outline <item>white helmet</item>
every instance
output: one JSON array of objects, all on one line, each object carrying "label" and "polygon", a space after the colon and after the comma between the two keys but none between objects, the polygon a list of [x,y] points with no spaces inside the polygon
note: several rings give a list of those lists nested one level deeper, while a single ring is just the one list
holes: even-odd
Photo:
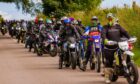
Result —
[{"label": "white helmet", "polygon": [[60,19],[63,20],[68,19],[69,18],[65,16]]},{"label": "white helmet", "polygon": [[112,13],[108,13],[107,16],[107,18],[112,17],[110,18],[114,18],[114,15]]},{"label": "white helmet", "polygon": [[40,18],[39,21],[43,21],[43,18]]},{"label": "white helmet", "polygon": [[119,24],[119,19],[117,18],[115,18],[114,25],[117,24]]},{"label": "white helmet", "polygon": [[93,16],[92,19],[93,20],[98,20],[98,17],[97,16]]},{"label": "white helmet", "polygon": [[114,20],[117,22],[120,20],[117,18]]},{"label": "white helmet", "polygon": [[62,24],[61,21],[57,21],[57,24]]},{"label": "white helmet", "polygon": [[77,25],[78,23],[77,19],[76,21],[75,19],[72,23],[72,24]]}]

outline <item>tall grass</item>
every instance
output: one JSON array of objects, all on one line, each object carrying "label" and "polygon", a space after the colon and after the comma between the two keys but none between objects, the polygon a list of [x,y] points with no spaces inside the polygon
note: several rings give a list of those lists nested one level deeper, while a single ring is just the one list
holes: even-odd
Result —
[{"label": "tall grass", "polygon": [[127,8],[129,7],[121,8],[114,8],[116,7],[109,9],[94,9],[90,11],[86,12],[81,11],[75,12],[69,15],[78,19],[80,19],[78,18],[82,19],[84,25],[90,25],[90,21],[91,17],[95,15],[98,16],[99,19],[102,25],[103,25],[107,24],[107,20],[106,17],[107,13],[112,12],[114,15],[115,13],[115,16],[119,18],[119,22],[123,28],[124,27],[130,34],[130,35],[135,36],[138,38],[138,42],[136,44],[137,47],[140,47],[140,7],[136,7],[134,11],[134,8]]}]

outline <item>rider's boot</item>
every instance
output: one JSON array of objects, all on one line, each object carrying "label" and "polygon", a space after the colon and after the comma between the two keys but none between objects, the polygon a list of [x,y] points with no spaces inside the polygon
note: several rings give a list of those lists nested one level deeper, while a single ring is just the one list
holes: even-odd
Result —
[{"label": "rider's boot", "polygon": [[62,69],[63,65],[63,56],[64,55],[60,54],[59,59],[59,69]]},{"label": "rider's boot", "polygon": [[82,66],[81,70],[86,71],[87,64],[87,60],[85,58],[83,62],[83,68]]},{"label": "rider's boot", "polygon": [[109,78],[110,74],[111,74],[110,69],[111,68],[105,68],[105,82],[106,84],[110,84],[111,82]]},{"label": "rider's boot", "polygon": [[103,72],[102,70],[101,76],[103,76],[104,78],[105,74],[105,65],[103,63]]}]

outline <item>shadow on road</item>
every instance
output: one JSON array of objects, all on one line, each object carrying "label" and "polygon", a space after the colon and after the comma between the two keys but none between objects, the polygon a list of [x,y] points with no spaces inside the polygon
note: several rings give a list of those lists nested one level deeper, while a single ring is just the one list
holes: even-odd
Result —
[{"label": "shadow on road", "polygon": [[5,36],[0,35],[0,40],[9,39],[13,39],[11,37]]}]

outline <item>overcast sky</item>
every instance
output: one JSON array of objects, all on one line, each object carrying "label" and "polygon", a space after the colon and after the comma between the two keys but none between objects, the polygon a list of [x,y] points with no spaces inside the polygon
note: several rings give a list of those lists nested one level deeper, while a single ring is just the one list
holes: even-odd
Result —
[{"label": "overcast sky", "polygon": [[[0,3],[0,14],[3,15],[4,18],[7,19],[26,19],[27,20],[35,18],[30,16],[32,15],[27,14],[23,14],[22,11],[23,10],[17,10],[15,4],[7,3]],[[110,8],[114,6],[122,7],[125,3],[126,4],[130,6],[132,5],[132,1],[134,0],[104,0],[101,4],[101,8]],[[135,0],[137,3],[138,4],[140,5],[140,0]],[[36,2],[40,2],[40,0],[33,0]]]}]

